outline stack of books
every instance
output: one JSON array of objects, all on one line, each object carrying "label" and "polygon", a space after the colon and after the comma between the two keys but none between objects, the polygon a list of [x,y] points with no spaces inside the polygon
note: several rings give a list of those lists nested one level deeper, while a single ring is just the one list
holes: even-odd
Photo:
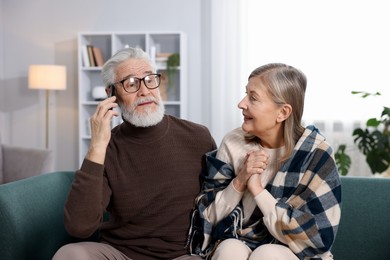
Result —
[{"label": "stack of books", "polygon": [[99,67],[103,66],[105,61],[104,58],[103,54],[100,48],[97,47],[92,45],[83,45],[82,48],[82,58],[83,66],[86,67]]}]

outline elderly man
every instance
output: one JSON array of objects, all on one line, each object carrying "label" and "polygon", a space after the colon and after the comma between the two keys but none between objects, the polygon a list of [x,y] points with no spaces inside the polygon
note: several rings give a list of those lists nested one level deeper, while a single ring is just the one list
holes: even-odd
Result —
[{"label": "elderly man", "polygon": [[[80,242],[66,245],[59,249],[53,259],[188,259],[201,259],[197,256],[189,256],[185,247],[193,201],[200,189],[199,182],[199,175],[204,166],[203,154],[216,148],[216,144],[206,127],[165,114],[159,90],[161,75],[157,73],[155,66],[145,52],[138,48],[125,48],[114,55],[103,65],[102,74],[108,98],[99,104],[91,120],[92,137],[89,149],[80,169],[76,171],[75,178],[65,206],[64,216],[66,229],[71,235],[86,239],[98,230],[100,242]],[[119,115],[114,108],[120,106],[124,122],[111,130],[110,123],[112,118]],[[104,212],[109,212],[109,221],[103,221]]]}]

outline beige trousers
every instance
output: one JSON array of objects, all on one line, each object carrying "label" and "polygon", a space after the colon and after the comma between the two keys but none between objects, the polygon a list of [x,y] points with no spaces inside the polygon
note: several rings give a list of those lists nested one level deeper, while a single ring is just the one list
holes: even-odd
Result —
[{"label": "beige trousers", "polygon": [[[70,260],[68,259],[77,260],[132,260],[129,258],[120,251],[109,245],[103,243],[93,242],[81,242],[79,243],[73,243],[65,245],[58,250],[52,259],[55,260]],[[201,260],[201,257],[197,256],[184,255],[172,260]]]},{"label": "beige trousers", "polygon": [[242,260],[246,259],[251,260],[298,260],[298,257],[287,247],[282,245],[272,244],[266,244],[259,247],[252,251],[249,247],[239,240],[235,239],[227,239],[220,243],[217,248],[211,260]]}]

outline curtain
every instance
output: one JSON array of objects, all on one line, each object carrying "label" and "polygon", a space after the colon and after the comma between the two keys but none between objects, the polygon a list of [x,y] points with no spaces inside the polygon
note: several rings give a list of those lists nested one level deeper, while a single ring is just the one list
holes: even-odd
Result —
[{"label": "curtain", "polygon": [[245,80],[243,80],[242,71],[243,56],[241,55],[243,35],[241,19],[242,4],[240,0],[211,0],[210,5],[210,25],[210,80],[211,86],[210,90],[211,114],[211,118],[210,129],[218,145],[226,133],[233,129],[241,126],[242,120],[241,111],[238,109],[237,104],[243,96],[245,91]]},{"label": "curtain", "polygon": [[[341,3],[334,0],[319,5],[308,0],[293,2],[286,0],[267,1],[247,0],[204,0],[209,3],[208,39],[210,43],[209,64],[205,64],[210,74],[210,109],[210,129],[218,145],[226,133],[242,124],[242,114],[236,106],[244,95],[248,74],[256,67],[271,62],[283,62],[301,69],[309,79],[305,102],[304,125],[314,123],[319,127],[335,150],[343,143],[347,145],[348,152],[352,158],[352,164],[349,175],[371,175],[362,155],[353,142],[352,133],[354,128],[365,123],[368,118],[378,116],[388,101],[390,79],[387,75],[390,53],[388,48],[390,41],[384,32],[388,30],[388,18],[385,9],[364,1],[348,1]],[[373,99],[362,99],[351,94],[352,90],[382,93],[382,97]],[[351,5],[355,8],[356,12],[350,13]],[[378,1],[381,5],[386,1]]]}]

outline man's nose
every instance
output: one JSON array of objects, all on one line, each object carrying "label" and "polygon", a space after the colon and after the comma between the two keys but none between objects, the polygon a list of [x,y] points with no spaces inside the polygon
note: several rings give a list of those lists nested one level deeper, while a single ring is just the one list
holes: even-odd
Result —
[{"label": "man's nose", "polygon": [[139,94],[145,95],[149,93],[150,91],[146,86],[144,82],[145,81],[141,81],[140,88],[138,91]]}]

